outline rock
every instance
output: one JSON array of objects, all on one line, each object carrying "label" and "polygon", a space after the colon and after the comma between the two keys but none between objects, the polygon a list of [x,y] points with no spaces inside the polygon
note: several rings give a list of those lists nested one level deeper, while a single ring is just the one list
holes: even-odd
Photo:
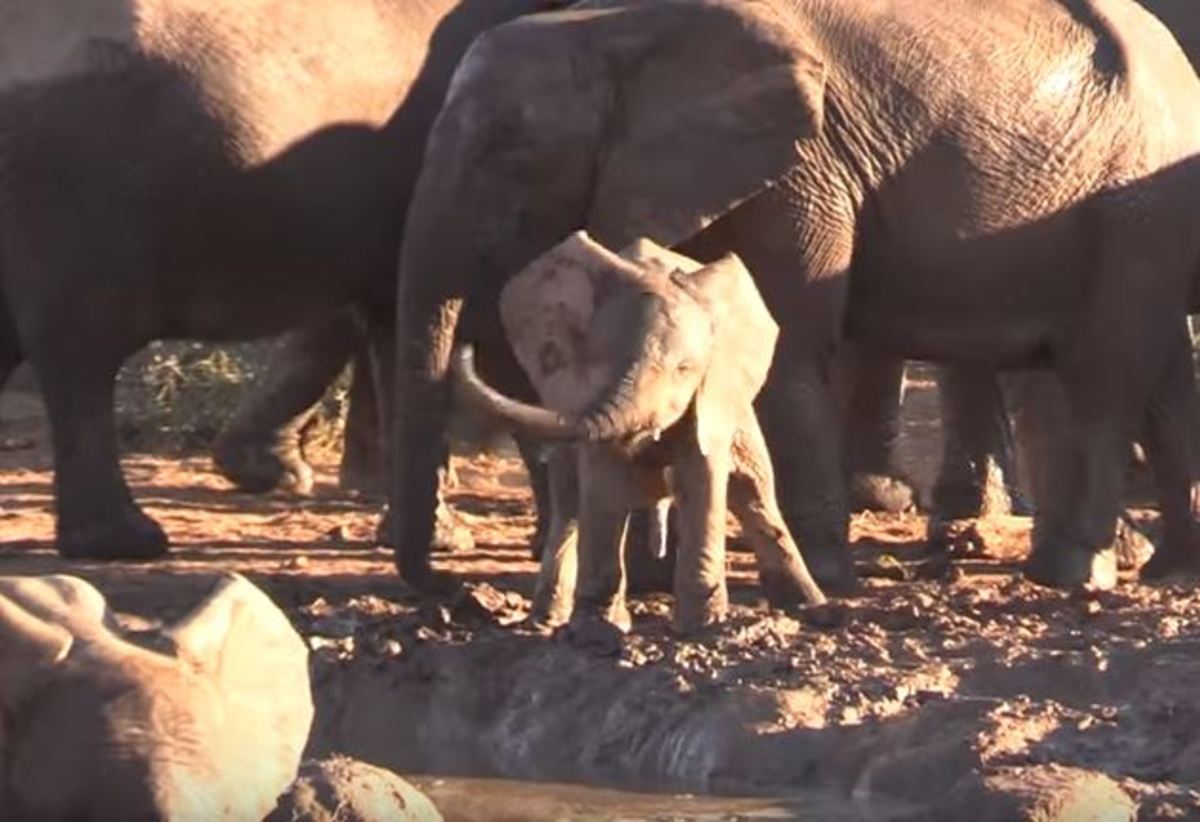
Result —
[{"label": "rock", "polygon": [[987,775],[981,779],[976,775],[969,776],[953,791],[947,802],[940,803],[932,818],[968,818],[978,822],[1009,820],[1035,820],[1039,822],[1067,822],[1077,820],[1094,820],[1098,822],[1131,822],[1137,818],[1137,805],[1112,779],[1100,773],[1050,765],[1033,767],[1007,768]]},{"label": "rock", "polygon": [[297,778],[264,822],[406,822],[441,822],[441,814],[427,797],[393,772],[348,758],[336,756],[321,760],[310,760],[302,764]]}]

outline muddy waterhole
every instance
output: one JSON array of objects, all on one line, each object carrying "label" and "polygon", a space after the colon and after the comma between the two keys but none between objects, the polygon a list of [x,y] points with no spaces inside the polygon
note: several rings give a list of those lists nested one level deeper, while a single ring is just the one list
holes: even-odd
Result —
[{"label": "muddy waterhole", "polygon": [[[284,608],[313,648],[313,678],[318,714],[309,748],[314,756],[338,750],[411,776],[451,819],[1200,819],[1200,595],[1188,581],[1152,588],[1126,579],[1115,591],[1084,597],[1036,588],[1015,573],[1028,544],[1028,519],[1001,516],[978,522],[977,550],[950,557],[928,551],[920,515],[860,515],[853,521],[854,553],[865,581],[858,595],[841,603],[833,627],[766,610],[753,585],[751,555],[730,552],[734,612],[728,624],[697,641],[677,641],[668,630],[669,599],[658,594],[634,600],[634,630],[622,646],[581,649],[525,627],[536,567],[527,554],[533,519],[520,462],[505,453],[459,455],[451,502],[475,534],[475,549],[437,557],[437,565],[465,580],[463,590],[436,603],[417,598],[393,572],[390,553],[374,543],[372,506],[337,492],[333,464],[318,465],[321,480],[314,498],[256,497],[232,492],[203,455],[181,459],[134,453],[124,463],[136,495],[173,537],[171,560],[149,564],[64,563],[53,553],[48,435],[36,395],[11,391],[0,403],[0,574],[72,573],[92,581],[130,621],[162,620],[186,608],[219,569],[239,570],[265,589]],[[927,483],[939,448],[931,391],[917,384],[907,400],[905,459],[917,480]]]}]

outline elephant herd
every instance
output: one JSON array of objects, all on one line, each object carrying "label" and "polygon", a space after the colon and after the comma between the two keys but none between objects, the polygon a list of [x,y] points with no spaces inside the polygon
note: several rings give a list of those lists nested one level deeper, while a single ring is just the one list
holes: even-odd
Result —
[{"label": "elephant herd", "polygon": [[[687,288],[660,271],[641,283],[657,305],[715,306],[702,370],[674,326],[675,385],[694,388],[679,413],[699,433],[698,451],[666,466],[681,494],[714,494],[712,477],[738,476],[728,450],[768,454],[775,482],[764,527],[828,591],[851,589],[847,473],[886,475],[904,359],[942,363],[951,435],[978,452],[1006,450],[998,374],[1018,384],[1020,414],[1029,417],[1035,524],[1027,575],[1047,585],[1113,585],[1113,536],[1131,441],[1145,444],[1165,524],[1152,571],[1166,574],[1194,564],[1195,387],[1186,318],[1200,301],[1200,83],[1185,51],[1200,55],[1200,18],[1181,0],[1131,0],[947,0],[939,3],[854,0],[434,0],[412,3],[346,0],[320,6],[248,0],[183,3],[172,0],[18,0],[0,11],[0,383],[26,359],[39,375],[53,432],[57,550],[70,558],[145,559],[163,555],[168,537],[135,503],[120,469],[112,405],[114,375],[125,358],[151,340],[176,336],[220,341],[289,333],[277,373],[246,405],[248,469],[232,434],[217,452],[222,468],[246,484],[310,483],[294,448],[294,419],[349,359],[358,358],[358,408],[389,433],[364,449],[388,474],[385,534],[404,577],[421,588],[440,583],[430,564],[456,345],[472,345],[478,357],[477,393],[512,401],[546,400],[547,351],[527,349],[504,318],[507,287],[565,240],[594,243],[596,255],[649,245],[687,258]],[[655,389],[627,368],[618,395],[569,409],[559,422],[643,463],[661,428],[634,394]],[[595,306],[614,340],[628,336],[651,315]],[[600,608],[620,586],[620,562],[597,571],[607,593],[583,601]],[[583,506],[605,456],[579,462]],[[522,448],[536,469],[541,449],[535,425],[523,431]],[[734,319],[751,291],[768,323]],[[623,538],[628,510],[611,510],[607,541]],[[898,489],[879,476],[857,489],[886,498]],[[718,382],[742,404],[721,409],[710,401]],[[817,600],[798,571],[787,587],[802,600]],[[550,481],[534,470],[541,508],[550,512]],[[711,567],[690,581],[711,592]]]}]

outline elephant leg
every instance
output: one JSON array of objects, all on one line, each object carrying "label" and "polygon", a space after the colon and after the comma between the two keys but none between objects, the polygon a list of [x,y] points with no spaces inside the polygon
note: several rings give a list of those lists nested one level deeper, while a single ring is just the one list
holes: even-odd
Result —
[{"label": "elephant leg", "polygon": [[706,456],[697,449],[691,449],[673,463],[672,480],[676,506],[679,510],[680,533],[674,583],[675,597],[672,621],[673,630],[685,636],[726,620],[729,604],[726,577],[726,518],[731,459],[730,448],[715,448]]},{"label": "elephant leg", "polygon": [[845,368],[848,383],[845,402],[844,438],[849,479],[849,504],[852,511],[868,510],[901,513],[915,506],[916,496],[913,485],[896,470],[896,447],[899,440],[904,388],[905,362],[898,358],[855,345],[846,347]]},{"label": "elephant leg", "polygon": [[950,366],[938,369],[939,403],[944,439],[941,467],[932,491],[931,529],[940,522],[1009,512],[1022,504],[1016,488],[1015,459],[1011,424],[996,374],[992,368]]},{"label": "elephant leg", "polygon": [[603,622],[625,632],[631,627],[631,620],[625,600],[626,586],[623,550],[630,510],[632,489],[636,487],[631,466],[601,445],[581,445],[579,465],[579,514],[578,569],[574,610],[571,619],[572,631],[584,631],[588,622]]},{"label": "elephant leg", "polygon": [[[390,319],[375,317],[368,321],[367,347],[357,361],[367,366],[364,373],[368,375],[373,386],[370,393],[375,420],[391,420],[394,408],[395,340],[394,327]],[[450,552],[472,550],[475,544],[470,528],[453,510],[447,501],[446,494],[451,474],[451,455],[447,448],[443,453],[444,461],[437,471],[438,479],[434,531],[430,547],[434,551]],[[390,471],[390,444],[386,432],[376,424],[362,434],[373,433],[376,455],[375,470],[380,482]],[[391,526],[390,519],[385,512],[377,528],[377,542],[388,545],[387,537]],[[348,448],[350,431],[347,430]]]},{"label": "elephant leg", "polygon": [[580,490],[578,479],[577,454],[574,446],[551,446],[545,462],[549,488],[549,520],[532,607],[531,617],[535,622],[553,627],[565,623],[570,617],[576,586],[578,567],[578,514]]},{"label": "elephant leg", "polygon": [[1193,503],[1196,475],[1200,411],[1197,404],[1195,379],[1190,336],[1183,326],[1173,343],[1164,375],[1151,400],[1146,421],[1145,442],[1154,479],[1163,522],[1163,537],[1140,574],[1147,579],[1161,578],[1181,570],[1195,570],[1197,566],[1196,537],[1196,513]]},{"label": "elephant leg", "polygon": [[514,435],[513,439],[524,462],[528,476],[534,504],[535,524],[535,532],[530,547],[532,556],[536,560],[540,559],[547,544],[555,513],[555,508],[552,470],[548,462],[542,457],[543,444],[520,435]]},{"label": "elephant leg", "polygon": [[712,259],[725,250],[736,252],[752,273],[763,298],[781,327],[770,375],[755,404],[771,455],[778,484],[779,502],[791,533],[799,544],[816,579],[825,591],[847,592],[855,587],[856,577],[848,546],[848,508],[841,445],[841,413],[832,382],[833,359],[843,339],[848,282],[855,233],[853,204],[834,200],[827,191],[809,191],[806,180],[789,178],[729,214],[680,250],[698,260]]},{"label": "elephant leg", "polygon": [[51,347],[31,346],[33,363],[43,392],[51,427],[55,465],[54,483],[57,519],[57,549],[64,558],[150,560],[166,553],[168,541],[163,529],[136,505],[123,475],[119,462],[113,406],[114,380],[122,357],[112,356],[105,362],[97,361],[95,351],[82,344],[74,353]]},{"label": "elephant leg", "polygon": [[[1103,215],[1095,232],[1102,242],[1095,252],[1099,268],[1089,287],[1089,306],[1080,318],[1074,338],[1054,356],[1069,410],[1069,428],[1063,433],[1070,448],[1069,475],[1063,479],[1070,511],[1059,523],[1045,519],[1040,501],[1035,519],[1033,547],[1024,572],[1032,581],[1053,586],[1109,588],[1116,583],[1116,553],[1113,546],[1124,473],[1134,438],[1145,419],[1149,400],[1166,370],[1173,337],[1179,328],[1161,322],[1184,297],[1168,290],[1176,262],[1164,256],[1177,254],[1170,239],[1149,237],[1144,233],[1148,221],[1139,213],[1133,216],[1116,213]],[[1139,303],[1130,305],[1130,283],[1146,284]],[[1174,231],[1167,219],[1153,228]]]},{"label": "elephant leg", "polygon": [[649,507],[638,507],[631,513],[630,522],[625,548],[625,555],[629,593],[642,594],[655,592],[668,593],[672,592],[677,556],[678,532],[678,513],[670,499],[664,499]]},{"label": "elephant leg", "polygon": [[347,308],[320,322],[288,334],[271,359],[264,373],[246,393],[215,444],[214,461],[219,471],[241,490],[257,493],[283,488],[305,495],[312,490],[313,476],[300,451],[300,433],[312,415],[314,406],[363,342],[364,334],[359,317]]},{"label": "elephant leg", "polygon": [[385,466],[387,450],[379,423],[381,398],[376,389],[377,378],[369,350],[365,348],[358,351],[353,362],[341,461],[339,468],[339,486],[342,490],[374,497],[382,495],[387,470]]},{"label": "elephant leg", "polygon": [[802,604],[822,604],[825,599],[798,550],[778,508],[775,496],[774,477],[766,444],[756,420],[751,416],[750,421],[738,429],[733,442],[731,472],[729,482],[729,505],[742,524],[744,536],[751,544],[755,552],[761,584],[771,607],[787,608]]},{"label": "elephant leg", "polygon": [[2,392],[8,380],[24,359],[15,323],[3,296],[0,290],[0,392]]}]

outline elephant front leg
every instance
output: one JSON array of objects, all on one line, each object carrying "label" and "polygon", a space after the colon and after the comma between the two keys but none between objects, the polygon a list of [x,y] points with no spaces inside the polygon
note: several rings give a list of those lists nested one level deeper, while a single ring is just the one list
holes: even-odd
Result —
[{"label": "elephant front leg", "polygon": [[706,456],[692,448],[673,464],[672,483],[679,514],[680,530],[674,584],[673,629],[680,634],[694,633],[726,619],[729,605],[726,581],[726,531],[727,497],[731,459],[729,448],[715,448]]},{"label": "elephant front leg", "polygon": [[631,620],[625,600],[626,585],[623,549],[631,506],[631,489],[636,487],[630,466],[602,445],[581,445],[579,465],[579,511],[578,568],[574,610],[570,622],[573,635],[586,636],[598,621],[625,633],[631,626]]},{"label": "elephant front leg", "polygon": [[160,557],[167,551],[167,538],[161,527],[135,504],[120,467],[113,412],[113,389],[116,367],[100,367],[82,357],[59,360],[35,355],[34,362],[43,391],[51,426],[55,464],[55,487],[58,551],[64,558],[142,560]]},{"label": "elephant front leg", "polygon": [[1143,579],[1162,578],[1179,571],[1194,571],[1200,564],[1196,549],[1196,512],[1193,502],[1195,490],[1200,412],[1198,407],[1190,336],[1184,326],[1173,343],[1163,378],[1151,399],[1146,424],[1146,446],[1154,477],[1163,523],[1163,535],[1151,558],[1141,570]]},{"label": "elephant front leg", "polygon": [[778,482],[779,501],[789,529],[800,545],[816,579],[826,591],[850,592],[856,585],[854,566],[848,550],[848,507],[841,447],[841,409],[833,389],[832,370],[845,325],[849,273],[854,250],[855,222],[853,203],[834,188],[813,185],[815,178],[798,172],[727,216],[695,240],[698,260],[707,258],[713,244],[738,254],[754,276],[755,283],[781,329],[769,377],[756,403]]},{"label": "elephant front leg", "polygon": [[735,435],[729,484],[729,505],[742,524],[745,537],[751,544],[755,552],[762,587],[770,605],[777,608],[788,608],[803,604],[816,605],[826,601],[797,548],[777,506],[770,457],[757,422],[752,418]]},{"label": "elephant front leg", "polygon": [[563,624],[570,618],[578,571],[578,518],[579,488],[575,446],[551,446],[546,462],[549,491],[549,522],[543,541],[539,573],[534,596],[531,617],[535,623],[553,627]]}]

